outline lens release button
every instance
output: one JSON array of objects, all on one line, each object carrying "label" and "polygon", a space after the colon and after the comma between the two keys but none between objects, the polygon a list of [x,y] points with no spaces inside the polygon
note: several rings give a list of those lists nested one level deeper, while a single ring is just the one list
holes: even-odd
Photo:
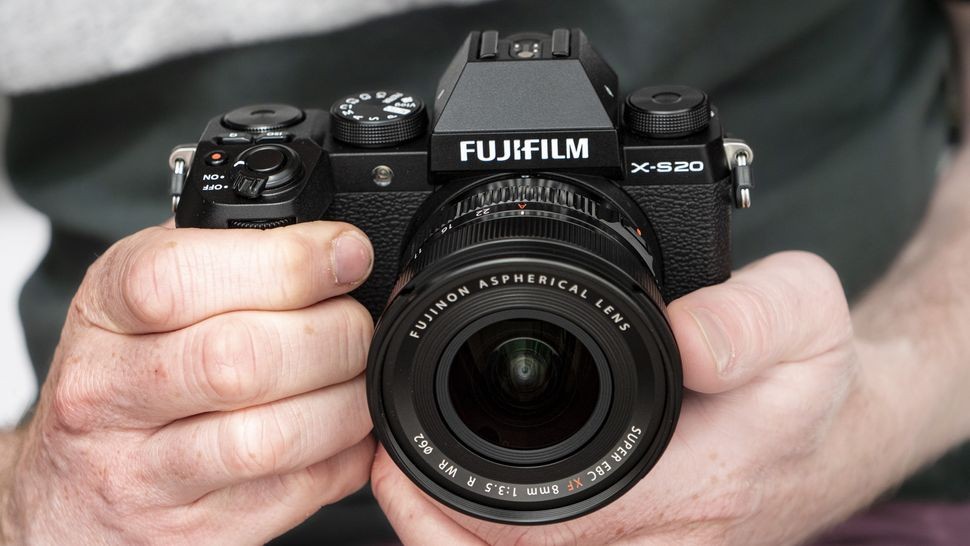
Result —
[{"label": "lens release button", "polygon": [[283,168],[286,162],[286,156],[282,151],[274,147],[267,147],[255,151],[246,157],[245,164],[248,169],[255,172],[269,174],[277,172]]}]

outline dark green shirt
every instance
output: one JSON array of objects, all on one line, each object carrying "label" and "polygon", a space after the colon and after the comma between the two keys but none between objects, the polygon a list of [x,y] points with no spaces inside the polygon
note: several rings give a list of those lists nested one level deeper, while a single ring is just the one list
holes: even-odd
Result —
[{"label": "dark green shirt", "polygon": [[[27,202],[49,216],[53,227],[51,250],[22,293],[21,309],[31,355],[41,379],[46,373],[69,301],[89,264],[115,239],[168,218],[166,158],[172,144],[195,141],[209,118],[243,103],[286,102],[309,107],[326,107],[341,94],[374,87],[406,88],[430,100],[441,72],[469,30],[488,28],[510,31],[581,26],[616,71],[625,90],[656,83],[683,83],[707,90],[730,131],[746,139],[756,151],[754,208],[734,214],[735,265],[781,249],[803,249],[819,253],[836,267],[851,299],[877,279],[913,232],[925,210],[947,142],[946,89],[950,42],[938,3],[925,0],[815,0],[811,2],[780,2],[776,0],[615,0],[542,2],[507,0],[466,7],[439,7],[376,20],[338,32],[196,55],[85,85],[13,97],[7,154],[10,172],[17,191]],[[313,518],[327,530],[309,525],[295,532],[344,544],[390,537],[390,530],[367,495],[359,494]],[[926,498],[970,499],[970,453],[956,454],[902,489],[902,494]]]}]

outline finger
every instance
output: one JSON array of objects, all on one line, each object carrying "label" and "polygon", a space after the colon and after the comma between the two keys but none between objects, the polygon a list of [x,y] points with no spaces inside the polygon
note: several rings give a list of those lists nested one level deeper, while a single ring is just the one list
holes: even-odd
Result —
[{"label": "finger", "polygon": [[156,487],[163,502],[178,504],[193,501],[212,491],[263,477],[293,472],[330,457],[361,441],[372,428],[365,397],[364,378],[359,377],[351,381],[274,403],[226,413],[218,412],[195,417],[174,423],[158,431],[142,446],[139,460],[145,461],[142,480]]},{"label": "finger", "polygon": [[286,312],[238,312],[216,316],[177,332],[159,335],[159,344],[143,338],[128,342],[139,344],[126,375],[127,381],[116,381],[110,397],[124,414],[141,423],[155,425],[203,412],[233,410],[286,398],[352,379],[364,370],[373,326],[369,312],[352,298],[346,296],[325,301],[301,310]]},{"label": "finger", "polygon": [[196,505],[208,512],[220,514],[215,520],[229,522],[226,537],[237,537],[231,544],[264,543],[294,527],[322,507],[336,502],[358,490],[366,484],[375,452],[375,440],[368,436],[354,446],[328,459],[291,473],[263,478],[214,492],[200,500]]},{"label": "finger", "polygon": [[464,546],[468,545],[485,546],[484,542],[462,527],[447,515],[415,486],[407,478],[393,463],[383,447],[379,447],[371,474],[371,484],[375,496],[403,545],[446,544],[453,546]]},{"label": "finger", "polygon": [[147,333],[171,331],[215,315],[235,310],[285,310],[301,308],[353,289],[368,276],[372,263],[372,249],[366,236],[354,226],[337,222],[311,222],[270,230],[227,230],[149,228],[117,243],[91,267],[73,303],[73,309],[83,320],[116,333]]},{"label": "finger", "polygon": [[696,391],[711,393],[727,391],[746,383],[766,368],[780,362],[800,361],[827,352],[851,339],[851,325],[847,302],[837,274],[827,263],[815,255],[799,252],[785,252],[768,257],[737,272],[734,277],[722,284],[703,288],[672,302],[668,309],[671,322],[682,355],[685,386]]},{"label": "finger", "polygon": [[[65,346],[54,398],[56,414],[66,428],[81,430],[102,426],[133,428],[153,428],[183,417],[205,412],[233,410],[281,399],[352,379],[363,371],[373,328],[369,311],[346,295],[300,310],[285,312],[236,312],[219,315],[176,332],[138,336],[121,336],[93,328],[86,333],[86,343]],[[82,365],[98,361],[98,367]]]}]

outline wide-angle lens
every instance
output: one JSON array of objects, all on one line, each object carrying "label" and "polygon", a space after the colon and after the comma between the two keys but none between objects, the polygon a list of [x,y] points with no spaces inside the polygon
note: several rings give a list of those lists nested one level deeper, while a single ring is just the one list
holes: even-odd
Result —
[{"label": "wide-angle lens", "polygon": [[682,385],[679,358],[655,276],[660,274],[659,250],[649,224],[630,197],[608,180],[545,175],[536,178],[499,176],[453,184],[434,193],[420,210],[407,234],[400,277],[376,330],[368,361],[368,399],[376,433],[392,459],[417,486],[452,508],[487,520],[520,523],[547,523],[584,515],[618,498],[652,467],[671,438],[679,409]]}]

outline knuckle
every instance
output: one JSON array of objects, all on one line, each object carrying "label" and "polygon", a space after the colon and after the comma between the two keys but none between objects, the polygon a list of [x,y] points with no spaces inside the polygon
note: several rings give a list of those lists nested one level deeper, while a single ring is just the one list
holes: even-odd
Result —
[{"label": "knuckle", "polygon": [[367,456],[360,449],[352,448],[327,460],[285,475],[281,477],[282,485],[288,496],[292,496],[315,499],[323,505],[331,504],[362,488],[368,481],[372,458]]},{"label": "knuckle", "polygon": [[224,468],[230,476],[253,478],[272,474],[284,465],[288,454],[298,450],[293,448],[285,434],[280,417],[274,410],[268,416],[261,416],[253,412],[245,412],[225,421],[222,428],[224,440],[220,442],[220,455]]},{"label": "knuckle", "polygon": [[365,380],[361,375],[351,381],[335,387],[334,394],[340,397],[340,406],[335,408],[329,420],[332,424],[333,430],[342,438],[356,442],[364,438],[373,427],[367,404]]},{"label": "knuckle", "polygon": [[790,276],[801,280],[797,285],[790,282],[786,286],[786,293],[777,299],[802,313],[809,312],[814,324],[826,326],[820,333],[828,334],[822,338],[843,342],[852,336],[852,329],[850,308],[838,273],[833,266],[820,256],[809,252],[799,251],[790,251],[781,254],[781,258],[787,261],[789,267],[801,273],[797,276]]},{"label": "knuckle", "polygon": [[321,483],[311,468],[305,468],[287,474],[279,475],[275,477],[278,486],[275,490],[275,501],[281,505],[294,507],[303,505],[303,499],[314,494],[322,504],[326,504],[326,499],[319,497]]},{"label": "knuckle", "polygon": [[54,425],[57,429],[72,433],[84,433],[92,431],[97,423],[96,413],[97,406],[92,397],[85,393],[81,383],[73,379],[73,373],[64,373],[52,389],[50,407]]},{"label": "knuckle", "polygon": [[116,282],[128,247],[126,243],[130,238],[117,242],[89,266],[74,298],[71,303],[70,313],[85,325],[94,325],[108,328],[112,326],[111,317],[107,316],[105,306],[111,303],[106,301],[104,295],[110,293],[111,285]]},{"label": "knuckle", "polygon": [[353,421],[360,436],[363,437],[370,433],[373,428],[373,424],[369,410],[367,398],[367,393],[365,380],[362,376],[358,378],[353,386],[353,397],[349,406],[352,413]]},{"label": "knuckle", "polygon": [[338,365],[346,366],[344,377],[349,378],[357,375],[365,368],[367,355],[373,330],[373,322],[370,314],[364,306],[349,297],[342,297],[335,308],[335,312],[332,322],[333,334],[336,338],[337,354],[332,355]]},{"label": "knuckle", "polygon": [[131,317],[138,322],[150,325],[163,325],[169,322],[171,318],[182,306],[184,298],[191,296],[186,294],[182,273],[190,268],[189,260],[174,240],[160,244],[151,244],[134,251],[125,265],[121,276],[120,303]]},{"label": "knuckle", "polygon": [[140,509],[146,502],[142,489],[123,472],[118,465],[111,467],[105,467],[100,473],[101,475],[95,486],[95,492],[102,501],[107,510],[113,517],[128,518]]},{"label": "knuckle", "polygon": [[786,316],[783,310],[784,304],[777,298],[767,293],[763,287],[745,282],[734,285],[726,301],[727,309],[720,316],[723,320],[727,321],[731,337],[745,346],[739,348],[742,354],[747,356],[760,355],[771,345],[771,341],[778,333],[778,329],[786,327],[783,322]]},{"label": "knuckle", "polygon": [[819,276],[838,279],[838,276],[834,268],[822,257],[814,253],[806,251],[793,250],[781,252],[775,255],[775,259],[787,261],[791,266],[807,272],[811,276]]},{"label": "knuckle", "polygon": [[393,498],[397,490],[394,473],[395,471],[388,457],[385,455],[378,457],[373,466],[370,477],[371,490],[375,498],[382,500],[387,500]]},{"label": "knuckle", "polygon": [[279,271],[282,277],[276,284],[283,292],[283,298],[289,302],[306,301],[314,292],[316,287],[314,272],[318,266],[316,262],[314,248],[312,242],[305,238],[294,233],[289,233],[283,237],[278,237],[270,243],[269,263],[265,264],[266,271]]},{"label": "knuckle", "polygon": [[270,374],[261,374],[256,349],[270,343],[270,338],[263,329],[266,325],[260,326],[241,319],[219,318],[202,324],[195,335],[189,338],[189,349],[185,352],[189,357],[185,363],[188,370],[187,375],[196,377],[194,383],[206,400],[222,404],[242,404],[260,399],[271,387],[271,378]]},{"label": "knuckle", "polygon": [[799,279],[808,286],[802,285],[791,286],[793,293],[807,294],[812,298],[822,298],[822,302],[837,301],[844,301],[844,294],[840,277],[834,267],[823,258],[816,254],[804,251],[786,251],[774,256],[775,260],[784,261],[785,269],[793,270],[801,274],[788,276]]}]

